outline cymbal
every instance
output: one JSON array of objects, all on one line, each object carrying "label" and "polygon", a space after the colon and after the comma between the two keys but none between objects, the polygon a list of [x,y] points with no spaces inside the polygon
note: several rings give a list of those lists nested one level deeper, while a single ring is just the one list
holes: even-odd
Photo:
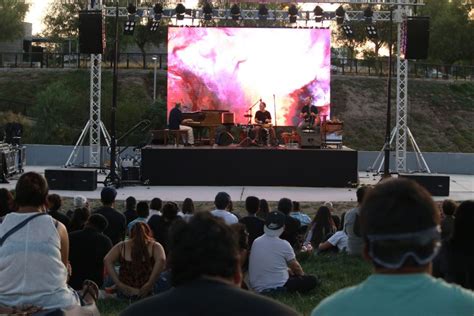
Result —
[{"label": "cymbal", "polygon": [[245,114],[244,117],[249,118],[253,116],[249,114]]}]

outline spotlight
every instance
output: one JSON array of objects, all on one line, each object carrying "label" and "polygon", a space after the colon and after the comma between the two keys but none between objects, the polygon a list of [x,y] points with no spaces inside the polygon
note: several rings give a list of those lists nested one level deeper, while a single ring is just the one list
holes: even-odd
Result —
[{"label": "spotlight", "polygon": [[231,8],[230,10],[231,16],[234,21],[237,20],[239,20],[241,16],[241,12],[240,7],[236,4],[234,3]]},{"label": "spotlight", "polygon": [[178,3],[175,9],[177,18],[177,20],[183,20],[185,15],[186,10],[185,6],[182,3]]},{"label": "spotlight", "polygon": [[322,22],[323,18],[323,10],[320,6],[316,6],[314,10],[313,10],[315,17],[315,22],[319,23]]},{"label": "spotlight", "polygon": [[203,7],[204,20],[207,21],[208,21],[212,20],[213,12],[213,10],[211,4],[208,2],[206,2]]},{"label": "spotlight", "polygon": [[344,21],[345,15],[345,11],[342,5],[338,7],[335,12],[336,16],[336,20],[337,24],[342,25]]},{"label": "spotlight", "polygon": [[156,32],[158,29],[160,24],[160,20],[155,21],[151,20],[149,20],[148,25],[150,31],[152,32]]},{"label": "spotlight", "polygon": [[132,20],[127,20],[129,21],[126,21],[124,26],[124,30],[123,34],[126,35],[132,35],[134,34],[134,30],[135,28],[136,22]]},{"label": "spotlight", "polygon": [[376,27],[374,25],[370,24],[366,26],[366,28],[367,34],[370,39],[376,39],[378,37],[378,33]]},{"label": "spotlight", "polygon": [[154,13],[154,20],[157,21],[161,20],[163,13],[163,7],[161,3],[156,3],[153,9]]},{"label": "spotlight", "polygon": [[298,10],[296,6],[297,5],[292,4],[289,8],[288,10],[289,18],[290,23],[296,23],[298,14]]},{"label": "spotlight", "polygon": [[268,16],[268,11],[267,7],[263,4],[261,4],[258,11],[259,20],[267,20]]},{"label": "spotlight", "polygon": [[364,13],[365,21],[370,24],[371,22],[372,24],[373,12],[370,6],[368,6],[364,11]]},{"label": "spotlight", "polygon": [[346,35],[346,37],[350,39],[354,37],[354,32],[351,26],[352,25],[344,24],[342,27],[343,30],[345,35]]}]

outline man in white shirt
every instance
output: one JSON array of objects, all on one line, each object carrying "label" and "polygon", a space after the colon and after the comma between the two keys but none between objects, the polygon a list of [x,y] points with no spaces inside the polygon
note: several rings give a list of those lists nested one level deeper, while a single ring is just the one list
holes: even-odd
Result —
[{"label": "man in white shirt", "polygon": [[319,251],[324,251],[329,250],[333,248],[338,250],[339,252],[346,251],[347,251],[347,248],[348,238],[344,231],[338,231],[332,235],[327,241],[320,243],[318,247]]},{"label": "man in white shirt", "polygon": [[272,211],[267,217],[264,228],[264,235],[256,239],[252,245],[249,262],[249,279],[251,288],[257,292],[268,292],[284,290],[291,292],[307,292],[314,288],[318,285],[318,281],[315,276],[305,275],[301,266],[297,260],[293,249],[288,241],[278,238],[284,231],[286,215],[278,211]]},{"label": "man in white shirt", "polygon": [[223,219],[225,223],[229,225],[233,224],[238,223],[238,218],[233,214],[226,210],[231,201],[230,195],[225,192],[220,192],[216,195],[214,203],[216,207],[216,209],[212,211],[211,212],[212,215]]}]

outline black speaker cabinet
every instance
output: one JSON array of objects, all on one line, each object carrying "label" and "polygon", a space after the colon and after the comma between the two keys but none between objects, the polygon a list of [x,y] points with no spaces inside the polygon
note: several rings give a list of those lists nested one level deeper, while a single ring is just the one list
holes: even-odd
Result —
[{"label": "black speaker cabinet", "polygon": [[97,170],[77,169],[45,169],[45,177],[48,182],[49,188],[53,190],[63,190],[86,191],[93,191],[97,189]]},{"label": "black speaker cabinet", "polygon": [[101,11],[80,11],[79,16],[79,44],[80,52],[86,54],[102,54],[104,50],[105,35],[104,30]]},{"label": "black speaker cabinet", "polygon": [[407,20],[406,43],[405,56],[406,59],[425,59],[428,57],[429,37],[429,17],[409,17]]},{"label": "black speaker cabinet", "polygon": [[448,176],[437,175],[425,174],[400,174],[399,177],[404,178],[410,179],[415,181],[426,189],[434,196],[449,196],[450,184],[450,177]]},{"label": "black speaker cabinet", "polygon": [[301,147],[304,148],[316,148],[321,146],[321,138],[320,133],[318,133],[314,131],[309,132],[303,131],[301,134]]}]

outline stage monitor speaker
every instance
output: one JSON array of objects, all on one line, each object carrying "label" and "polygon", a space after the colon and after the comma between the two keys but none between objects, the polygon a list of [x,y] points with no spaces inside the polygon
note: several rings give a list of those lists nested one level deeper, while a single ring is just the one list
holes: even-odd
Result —
[{"label": "stage monitor speaker", "polygon": [[48,182],[49,188],[53,190],[63,190],[86,191],[93,191],[97,189],[97,170],[77,169],[45,169],[45,177]]},{"label": "stage monitor speaker", "polygon": [[301,145],[300,143],[301,148],[317,148],[321,146],[321,137],[319,133],[313,131],[311,132],[304,132],[304,130],[301,134]]},{"label": "stage monitor speaker", "polygon": [[434,196],[449,196],[450,184],[450,177],[448,176],[437,175],[425,174],[400,174],[399,177],[404,178],[410,179],[416,182],[422,186],[430,192]]},{"label": "stage monitor speaker", "polygon": [[79,43],[80,53],[89,54],[102,54],[104,50],[104,37],[102,15],[102,11],[80,11],[79,16]]},{"label": "stage monitor speaker", "polygon": [[409,17],[407,20],[406,40],[405,57],[407,59],[427,59],[428,55],[429,39],[429,17]]}]

